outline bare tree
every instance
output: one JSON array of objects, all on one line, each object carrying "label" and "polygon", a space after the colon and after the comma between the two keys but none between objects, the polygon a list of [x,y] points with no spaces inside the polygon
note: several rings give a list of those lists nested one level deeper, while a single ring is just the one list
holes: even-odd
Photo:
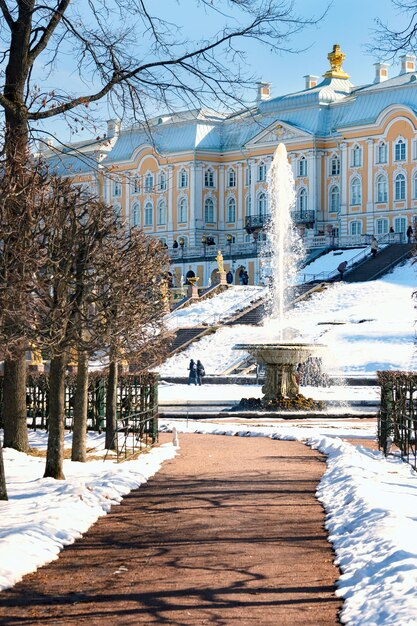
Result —
[{"label": "bare tree", "polygon": [[378,18],[376,20],[376,28],[374,33],[373,42],[368,48],[371,53],[385,59],[395,59],[400,52],[417,52],[417,0],[391,0],[393,5],[398,11],[404,15],[404,23],[402,28],[394,29],[387,23]]},{"label": "bare tree", "polygon": [[0,501],[3,500],[8,500],[6,484],[5,471],[4,472],[3,450],[1,444],[0,447]]}]

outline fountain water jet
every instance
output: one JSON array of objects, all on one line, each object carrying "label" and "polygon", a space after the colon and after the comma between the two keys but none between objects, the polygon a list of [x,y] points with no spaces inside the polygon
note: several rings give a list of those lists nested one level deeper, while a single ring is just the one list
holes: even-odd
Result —
[{"label": "fountain water jet", "polygon": [[[258,408],[271,409],[323,409],[322,404],[306,398],[300,394],[296,370],[298,366],[323,347],[320,345],[285,341],[284,318],[289,286],[293,283],[299,263],[305,254],[300,235],[294,226],[291,213],[295,203],[295,195],[294,180],[284,144],[280,143],[275,153],[268,176],[268,194],[271,218],[267,228],[267,239],[264,250],[270,258],[271,282],[268,326],[277,329],[278,342],[270,341],[265,343],[237,344],[234,349],[245,350],[266,366],[266,380],[262,390],[265,395]],[[252,406],[254,401],[249,401]]]}]

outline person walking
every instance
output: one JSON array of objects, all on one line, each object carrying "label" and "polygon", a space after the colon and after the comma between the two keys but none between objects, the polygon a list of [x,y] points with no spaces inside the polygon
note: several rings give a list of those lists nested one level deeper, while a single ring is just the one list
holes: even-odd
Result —
[{"label": "person walking", "polygon": [[197,379],[198,385],[200,385],[201,386],[203,382],[203,378],[205,375],[205,370],[203,365],[200,360],[197,360]]},{"label": "person walking", "polygon": [[372,257],[375,257],[378,251],[378,242],[376,238],[374,237],[373,236],[371,243],[371,251]]},{"label": "person walking", "polygon": [[411,225],[409,225],[406,232],[407,238],[407,243],[410,244],[412,243],[413,229]]},{"label": "person walking", "polygon": [[197,366],[194,360],[192,359],[191,359],[188,367],[189,373],[188,385],[191,385],[193,382],[196,386],[197,384]]},{"label": "person walking", "polygon": [[229,270],[226,275],[226,281],[229,285],[233,283],[233,274],[231,270]]},{"label": "person walking", "polygon": [[348,263],[345,259],[345,261],[341,262],[337,268],[337,269],[340,274],[340,280],[343,280],[343,277],[345,272],[347,268]]}]

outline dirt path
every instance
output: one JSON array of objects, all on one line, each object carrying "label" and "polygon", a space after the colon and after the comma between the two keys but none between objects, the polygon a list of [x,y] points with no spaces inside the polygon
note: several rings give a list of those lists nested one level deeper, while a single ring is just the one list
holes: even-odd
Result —
[{"label": "dirt path", "polygon": [[142,624],[166,624],[174,626],[224,625],[325,626],[338,624],[337,615],[341,602],[334,596],[334,584],[339,572],[332,563],[332,552],[323,529],[324,514],[314,495],[317,484],[325,468],[324,458],[301,443],[266,439],[195,435],[181,435],[179,457],[162,465],[162,470],[144,486],[128,495],[120,506],[113,507],[112,512],[98,521],[83,538],[64,550],[58,560],[30,575],[13,588],[0,594],[0,625],[80,626],[120,626]]}]

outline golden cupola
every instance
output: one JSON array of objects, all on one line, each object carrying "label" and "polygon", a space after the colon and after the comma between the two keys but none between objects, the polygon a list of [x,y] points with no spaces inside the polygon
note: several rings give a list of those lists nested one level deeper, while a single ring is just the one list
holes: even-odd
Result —
[{"label": "golden cupola", "polygon": [[334,44],[333,49],[327,56],[330,63],[330,69],[324,74],[324,78],[348,79],[349,75],[343,70],[342,65],[346,55],[342,52],[339,44]]}]

